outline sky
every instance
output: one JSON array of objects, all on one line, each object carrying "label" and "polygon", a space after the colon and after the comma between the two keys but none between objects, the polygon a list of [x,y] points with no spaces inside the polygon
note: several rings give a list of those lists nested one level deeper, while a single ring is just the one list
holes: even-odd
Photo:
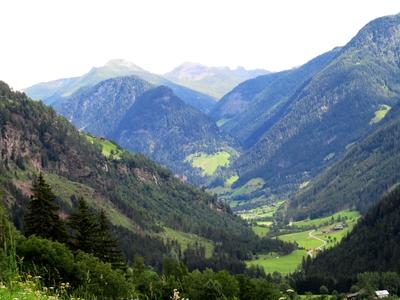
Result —
[{"label": "sky", "polygon": [[101,66],[111,59],[120,58],[128,60],[154,73],[164,73],[187,61],[213,66],[260,68],[277,71],[298,66],[312,58],[335,47],[344,45],[367,23],[376,17],[400,13],[400,1],[396,0],[213,0],[116,0],[109,1],[95,0],[0,0],[0,24],[2,40],[0,48],[0,80],[5,81],[15,89],[21,89],[39,82],[82,75],[95,66]]}]

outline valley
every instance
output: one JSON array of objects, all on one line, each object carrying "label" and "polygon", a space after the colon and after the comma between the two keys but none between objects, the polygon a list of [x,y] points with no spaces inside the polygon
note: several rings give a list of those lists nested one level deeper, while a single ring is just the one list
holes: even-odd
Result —
[{"label": "valley", "polygon": [[289,225],[275,228],[274,221],[263,221],[266,220],[274,220],[274,214],[277,208],[269,207],[265,207],[262,209],[258,208],[244,213],[241,216],[245,218],[252,226],[253,231],[260,236],[270,236],[288,242],[296,243],[299,248],[288,255],[282,256],[275,253],[265,253],[257,254],[253,260],[245,262],[249,265],[255,265],[263,267],[266,273],[272,273],[277,272],[283,274],[288,274],[294,272],[300,267],[302,262],[307,256],[314,257],[319,253],[338,244],[353,228],[361,215],[355,211],[344,211],[336,213],[330,216],[309,220],[290,222]]},{"label": "valley", "polygon": [[[171,29],[172,17],[150,34],[142,23],[128,32],[125,26],[113,27],[113,35],[102,27],[102,35],[111,49],[123,35],[127,45],[143,37],[134,30],[140,28],[147,42],[135,43],[135,49],[157,41],[155,49],[146,48],[146,55],[153,61],[142,64],[150,69],[159,64],[159,71],[149,71],[126,59],[112,59],[102,65],[97,62],[105,53],[83,63],[74,71],[53,73],[67,76],[41,82],[34,76],[30,87],[16,91],[6,82],[0,81],[0,299],[93,300],[165,300],[220,300],[377,299],[381,290],[395,299],[400,296],[400,57],[400,14],[377,17],[358,29],[345,43],[308,57],[300,64],[271,72],[268,68],[244,68],[230,63],[217,67],[188,62],[183,54],[179,65],[171,58],[178,46],[186,53],[186,37],[178,42],[172,38],[184,25],[192,23],[190,18],[175,17],[179,25]],[[254,48],[244,40],[273,38],[257,26],[253,29],[249,30],[225,36],[235,43],[217,61],[238,54],[239,45]],[[211,55],[225,45],[215,41],[201,50],[201,30],[197,29],[200,53]],[[127,25],[143,14],[150,23],[160,24],[144,12],[132,10],[129,18],[122,18]],[[278,49],[289,62],[300,44],[298,40],[288,53]],[[153,17],[162,18],[154,12],[165,10],[155,5]],[[219,12],[219,23],[230,18]],[[50,43],[40,40],[45,52]],[[260,48],[266,61],[270,53]],[[280,33],[280,22],[274,30]],[[14,75],[25,75],[25,70]]]}]

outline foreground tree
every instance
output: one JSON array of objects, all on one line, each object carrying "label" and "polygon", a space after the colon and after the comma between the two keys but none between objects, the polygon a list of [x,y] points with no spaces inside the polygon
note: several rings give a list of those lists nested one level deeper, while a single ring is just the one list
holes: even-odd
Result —
[{"label": "foreground tree", "polygon": [[66,242],[66,233],[64,224],[58,214],[59,207],[55,203],[56,198],[50,187],[45,181],[42,173],[40,173],[37,179],[34,181],[33,186],[31,200],[28,205],[28,211],[24,219],[24,231],[26,236],[34,235],[51,240],[62,242]]},{"label": "foreground tree", "polygon": [[111,263],[114,268],[123,268],[125,265],[121,251],[119,250],[117,241],[113,236],[111,232],[110,226],[104,211],[101,211],[98,216],[91,210],[85,200],[81,196],[78,200],[78,210],[71,215],[68,223],[71,229],[70,245],[74,251],[80,250],[98,257],[101,261]]},{"label": "foreground tree", "polygon": [[113,267],[120,268],[124,268],[126,265],[122,254],[118,246],[117,240],[112,235],[109,222],[106,216],[104,211],[102,210],[99,216],[99,222],[97,230],[96,239],[96,244],[95,255],[103,261],[111,263]]},{"label": "foreground tree", "polygon": [[78,200],[78,207],[76,211],[70,215],[69,219],[68,224],[71,229],[70,244],[72,249],[76,251],[79,250],[89,253],[94,254],[96,250],[96,242],[98,226],[97,227],[96,219],[94,213],[90,211],[89,207],[84,199],[81,196]]}]

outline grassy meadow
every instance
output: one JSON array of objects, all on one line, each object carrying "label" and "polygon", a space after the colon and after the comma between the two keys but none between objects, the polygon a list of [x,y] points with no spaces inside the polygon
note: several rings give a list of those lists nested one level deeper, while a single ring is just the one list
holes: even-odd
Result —
[{"label": "grassy meadow", "polygon": [[380,105],[378,110],[375,113],[374,117],[370,120],[370,124],[375,124],[380,122],[386,115],[391,109],[391,106],[384,104],[382,105]]},{"label": "grassy meadow", "polygon": [[268,273],[278,272],[282,274],[288,274],[294,271],[302,260],[303,257],[307,255],[306,250],[297,250],[286,256],[280,256],[274,253],[268,254],[260,254],[256,259],[246,262],[247,266],[254,265],[258,265],[264,268],[265,272]]},{"label": "grassy meadow", "polygon": [[[279,256],[273,253],[268,253],[260,254],[252,260],[245,262],[249,265],[255,264],[263,267],[267,273],[278,272],[285,274],[295,271],[301,262],[303,257],[308,256],[307,252],[314,256],[320,249],[332,247],[341,241],[352,229],[360,216],[356,211],[345,210],[326,217],[310,220],[304,220],[292,223],[291,226],[295,231],[303,228],[306,230],[278,235],[276,238],[289,242],[298,243],[299,249],[285,256]],[[258,217],[263,216],[270,216],[273,211],[270,207],[265,207],[253,210],[245,215],[248,220],[254,220]],[[254,232],[261,237],[265,229],[260,228],[264,221],[259,221],[252,226]],[[334,230],[335,226],[339,224],[345,225],[342,230]],[[271,226],[270,222],[264,225]]]},{"label": "grassy meadow", "polygon": [[201,169],[203,176],[212,176],[216,172],[219,167],[228,167],[230,163],[231,154],[226,151],[220,151],[213,154],[208,154],[200,152],[201,153],[195,153],[190,155],[185,158],[185,160],[191,163],[192,167]]},{"label": "grassy meadow", "polygon": [[110,141],[106,139],[99,138],[86,134],[85,135],[86,138],[90,143],[101,146],[102,154],[106,157],[114,156],[112,157],[115,159],[120,159],[123,152],[117,145]]}]

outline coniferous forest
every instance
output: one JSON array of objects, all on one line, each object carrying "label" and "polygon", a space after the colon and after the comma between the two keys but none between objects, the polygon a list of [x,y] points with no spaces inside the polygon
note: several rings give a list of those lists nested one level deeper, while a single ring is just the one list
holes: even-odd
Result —
[{"label": "coniferous forest", "polygon": [[[279,8],[280,2],[253,2],[237,1],[208,5],[208,1],[131,2],[80,4],[64,1],[43,5],[42,0],[19,8],[20,1],[6,1],[0,21],[6,43],[0,58],[0,116],[0,300],[293,300],[398,299],[400,295],[400,14],[389,15],[397,3],[367,1],[358,4],[327,1],[323,10],[314,0],[291,3],[293,14]],[[101,65],[98,59],[133,52],[152,72],[124,59],[112,59]],[[198,56],[207,61],[217,61],[227,66],[209,66],[187,61],[175,61]],[[229,67],[242,61],[260,68]],[[357,10],[357,18],[347,18]]]}]

